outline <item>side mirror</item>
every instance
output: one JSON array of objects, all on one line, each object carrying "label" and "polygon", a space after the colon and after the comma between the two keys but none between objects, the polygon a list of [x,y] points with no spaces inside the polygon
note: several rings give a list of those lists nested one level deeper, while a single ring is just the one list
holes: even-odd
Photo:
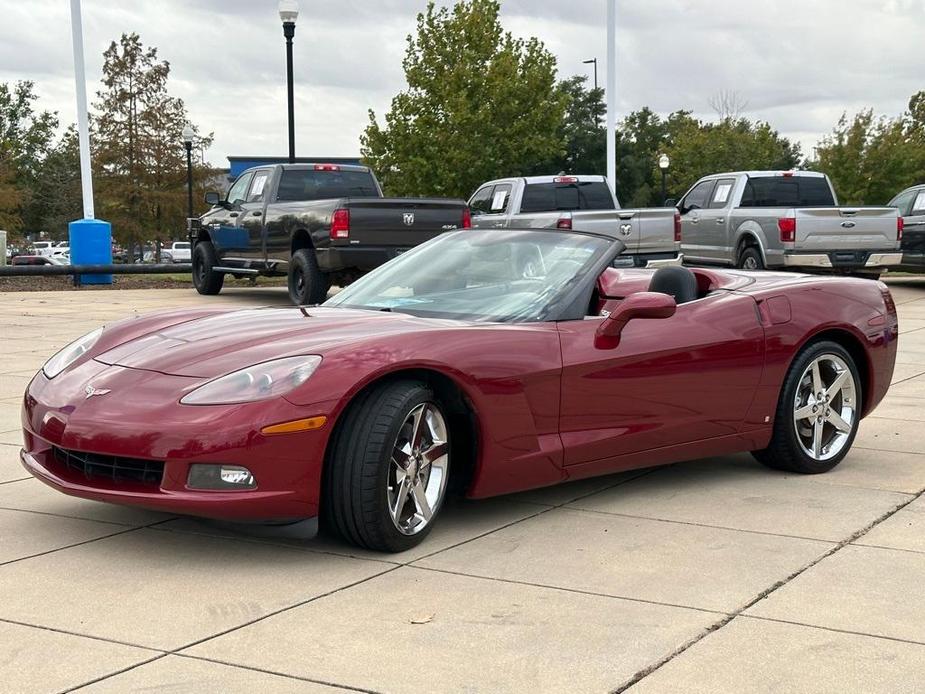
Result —
[{"label": "side mirror", "polygon": [[629,295],[609,316],[603,319],[595,334],[595,347],[602,349],[612,349],[618,345],[623,330],[628,323],[635,319],[662,319],[669,318],[675,314],[677,306],[674,298],[667,294],[652,292],[642,292]]},{"label": "side mirror", "polygon": [[676,207],[677,205],[677,200],[674,198],[668,198],[664,201],[663,206],[666,207]]},{"label": "side mirror", "polygon": [[210,191],[205,193],[205,203],[213,207],[221,204],[221,197],[219,193],[214,191]]}]

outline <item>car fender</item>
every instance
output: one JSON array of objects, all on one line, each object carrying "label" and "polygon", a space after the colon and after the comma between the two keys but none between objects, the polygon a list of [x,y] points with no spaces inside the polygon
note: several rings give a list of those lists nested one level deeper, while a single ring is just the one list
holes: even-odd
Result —
[{"label": "car fender", "polygon": [[752,220],[746,220],[739,225],[736,229],[731,249],[734,254],[733,262],[738,263],[738,250],[743,239],[750,238],[755,240],[759,248],[764,266],[767,267],[767,241],[763,229],[759,224]]}]

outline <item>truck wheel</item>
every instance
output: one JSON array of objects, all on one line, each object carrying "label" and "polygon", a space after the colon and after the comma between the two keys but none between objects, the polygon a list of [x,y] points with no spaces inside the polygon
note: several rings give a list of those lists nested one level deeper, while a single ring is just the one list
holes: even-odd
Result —
[{"label": "truck wheel", "polygon": [[212,268],[217,265],[217,255],[213,244],[208,241],[199,241],[194,247],[192,255],[192,273],[194,286],[201,295],[218,295],[223,287],[224,273],[214,271]]},{"label": "truck wheel", "polygon": [[289,294],[293,303],[297,305],[312,305],[321,303],[326,299],[330,284],[330,278],[320,270],[313,249],[300,249],[293,254],[290,263],[288,282]]},{"label": "truck wheel", "polygon": [[750,270],[764,270],[764,265],[761,254],[759,249],[753,246],[749,246],[742,250],[739,256],[737,267],[741,269]]},{"label": "truck wheel", "polygon": [[765,449],[753,452],[753,456],[762,463],[776,469],[806,474],[815,474],[830,471],[849,453],[859,427],[862,401],[861,382],[855,362],[849,353],[839,344],[829,341],[821,341],[804,348],[792,364],[784,381],[779,400],[770,445]]}]

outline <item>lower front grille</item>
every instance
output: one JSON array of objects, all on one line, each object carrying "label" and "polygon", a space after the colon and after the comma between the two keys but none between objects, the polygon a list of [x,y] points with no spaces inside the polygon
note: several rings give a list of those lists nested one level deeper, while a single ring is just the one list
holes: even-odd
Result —
[{"label": "lower front grille", "polygon": [[162,480],[164,469],[164,461],[154,461],[80,452],[54,447],[53,451],[55,459],[69,469],[82,473],[86,479],[105,479],[115,482],[131,482],[152,486],[159,486]]}]

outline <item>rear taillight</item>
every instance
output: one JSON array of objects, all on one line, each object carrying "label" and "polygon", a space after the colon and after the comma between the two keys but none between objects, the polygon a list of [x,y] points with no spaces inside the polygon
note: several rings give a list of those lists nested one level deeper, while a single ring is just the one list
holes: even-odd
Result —
[{"label": "rear taillight", "polygon": [[315,171],[319,171],[336,172],[340,171],[340,166],[333,164],[317,164],[313,166]]},{"label": "rear taillight", "polygon": [[888,314],[896,317],[897,313],[895,302],[887,285],[882,282],[878,282],[880,291],[884,301],[884,304]]},{"label": "rear taillight", "polygon": [[554,183],[559,184],[572,184],[578,182],[578,178],[570,176],[559,176],[554,178]]},{"label": "rear taillight", "polygon": [[463,209],[462,223],[461,228],[466,229],[472,228],[471,210],[468,206]]},{"label": "rear taillight", "polygon": [[562,216],[557,220],[556,228],[561,229],[568,230],[572,230],[572,218],[570,214],[566,216]]},{"label": "rear taillight", "polygon": [[333,212],[330,230],[330,239],[345,239],[349,238],[350,226],[350,214],[348,209],[338,209]]},{"label": "rear taillight", "polygon": [[796,229],[796,219],[792,217],[778,219],[778,225],[781,242],[787,243],[791,243],[795,241]]},{"label": "rear taillight", "polygon": [[904,229],[904,218],[900,216],[901,217],[897,217],[897,241],[902,241]]},{"label": "rear taillight", "polygon": [[676,243],[680,243],[682,238],[682,228],[681,217],[680,212],[676,211],[674,214],[674,240]]}]

